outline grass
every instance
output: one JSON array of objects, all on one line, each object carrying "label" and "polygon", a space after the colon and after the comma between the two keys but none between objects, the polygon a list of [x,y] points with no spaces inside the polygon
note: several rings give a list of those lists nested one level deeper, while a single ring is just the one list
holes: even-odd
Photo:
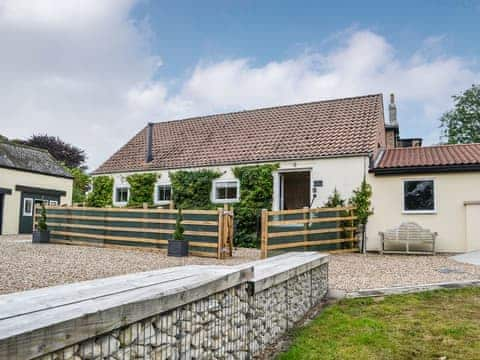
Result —
[{"label": "grass", "polygon": [[396,359],[480,359],[480,288],[467,288],[456,290],[443,290],[406,295],[391,296],[383,298],[349,299],[329,307],[307,326],[295,332],[292,345],[288,351],[278,356],[278,360],[303,359],[353,359],[357,360]]}]

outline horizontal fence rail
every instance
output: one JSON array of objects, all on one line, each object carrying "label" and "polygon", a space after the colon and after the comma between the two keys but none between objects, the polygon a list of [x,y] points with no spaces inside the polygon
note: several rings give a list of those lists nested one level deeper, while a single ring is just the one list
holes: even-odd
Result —
[{"label": "horizontal fence rail", "polygon": [[[115,208],[64,207],[46,206],[47,225],[50,232],[50,243],[107,247],[133,247],[148,250],[166,250],[174,232],[178,210],[174,209],[139,209]],[[189,255],[222,258],[231,253],[231,248],[228,248],[229,242],[233,234],[231,215],[229,211],[222,209],[216,210],[182,210],[184,233],[184,238],[189,241]],[[37,210],[36,215],[37,222],[40,215]]]},{"label": "horizontal fence rail", "polygon": [[356,231],[357,218],[354,207],[321,208],[308,208],[288,210],[278,210],[272,211],[262,210],[261,223],[261,255],[263,259],[287,251],[323,251],[333,253],[358,251]]}]

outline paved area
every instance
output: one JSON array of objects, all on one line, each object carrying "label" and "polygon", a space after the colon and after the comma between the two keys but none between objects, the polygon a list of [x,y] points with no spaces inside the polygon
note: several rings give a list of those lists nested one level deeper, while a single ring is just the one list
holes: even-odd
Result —
[{"label": "paved area", "polygon": [[181,258],[167,257],[165,253],[148,251],[99,248],[91,247],[50,244],[31,244],[31,236],[0,236],[0,294],[8,293],[92,279],[152,270],[161,268],[194,264],[205,265],[219,264],[224,265],[232,265],[259,259],[259,251],[254,249],[240,249],[235,252],[233,258],[225,260],[195,257]]},{"label": "paved area", "polygon": [[[259,251],[255,249],[236,249],[233,259],[221,260],[199,257],[177,258],[168,257],[162,252],[158,252],[46,244],[32,244],[30,237],[8,236],[0,236],[0,294],[92,279],[175,266],[194,264],[211,264],[234,265],[259,259]],[[331,255],[329,273],[331,289],[343,292],[377,288],[480,279],[480,266],[459,262],[447,256],[420,256],[361,254],[345,254],[341,255]]]},{"label": "paved area", "polygon": [[480,250],[478,251],[473,251],[453,256],[450,258],[452,259],[459,262],[469,264],[480,266]]},{"label": "paved area", "polygon": [[470,280],[480,280],[480,266],[458,262],[444,255],[428,256],[402,255],[354,254],[345,254],[331,256],[329,271],[330,288],[348,292],[363,289],[368,289],[433,283]]}]

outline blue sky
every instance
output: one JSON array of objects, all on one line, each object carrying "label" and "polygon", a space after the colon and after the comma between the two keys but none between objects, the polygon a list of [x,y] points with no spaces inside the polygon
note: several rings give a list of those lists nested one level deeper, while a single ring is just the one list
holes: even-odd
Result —
[{"label": "blue sky", "polygon": [[480,44],[476,39],[480,32],[479,18],[480,14],[480,1],[437,1],[433,0],[415,1],[267,1],[225,1],[177,1],[173,2],[145,1],[138,4],[133,12],[136,19],[148,18],[155,35],[154,50],[163,54],[165,65],[162,74],[178,74],[195,65],[199,58],[216,60],[224,58],[250,57],[259,63],[293,56],[308,49],[324,49],[335,45],[335,35],[349,29],[369,29],[385,36],[395,44],[400,56],[407,55],[425,39],[431,37],[443,37],[442,51],[460,56],[476,58],[480,52]]},{"label": "blue sky", "polygon": [[189,116],[373,93],[396,93],[402,137],[421,136],[429,144],[439,142],[438,117],[452,106],[450,96],[480,81],[479,36],[480,1],[328,1],[222,1],[74,0],[54,1],[0,0],[0,45],[2,49],[2,69],[0,73],[2,105],[0,133],[13,138],[24,137],[40,132],[55,135],[86,149],[91,169],[97,166],[150,121],[161,121]]}]

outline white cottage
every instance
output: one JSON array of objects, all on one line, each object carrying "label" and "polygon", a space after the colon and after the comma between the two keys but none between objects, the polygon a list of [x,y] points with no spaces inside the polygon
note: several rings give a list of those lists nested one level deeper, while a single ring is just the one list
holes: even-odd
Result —
[{"label": "white cottage", "polygon": [[336,188],[346,199],[360,183],[369,170],[370,160],[379,150],[387,147],[412,145],[412,140],[399,140],[395,106],[392,97],[390,106],[391,122],[385,125],[382,94],[371,95],[251,110],[149,124],[96,170],[93,175],[111,175],[114,179],[113,203],[117,206],[126,205],[129,197],[129,186],[125,178],[132,173],[153,172],[160,174],[155,190],[154,198],[157,205],[165,205],[170,201],[172,193],[170,185],[169,172],[177,170],[213,169],[221,172],[222,176],[212,182],[211,200],[215,203],[233,203],[239,200],[241,185],[231,172],[234,166],[273,163],[279,163],[279,169],[274,174],[273,209],[293,209],[308,206],[321,207]]},{"label": "white cottage", "polygon": [[19,234],[27,234],[32,232],[34,210],[36,205],[43,203],[50,205],[71,204],[72,199],[73,177],[45,150],[1,140],[0,145],[0,234],[6,235]]}]

